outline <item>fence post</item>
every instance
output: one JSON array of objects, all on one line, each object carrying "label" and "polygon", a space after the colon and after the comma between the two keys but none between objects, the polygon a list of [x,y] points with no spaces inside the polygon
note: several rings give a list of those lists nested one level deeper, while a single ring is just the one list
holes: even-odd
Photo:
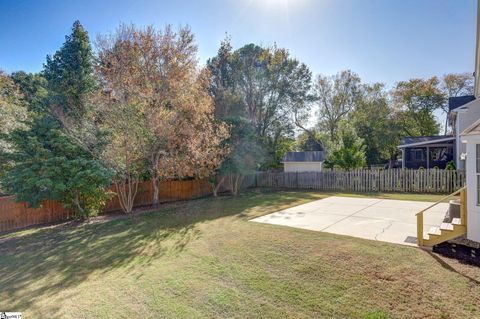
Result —
[{"label": "fence post", "polygon": [[461,222],[463,225],[467,225],[467,193],[466,189],[462,189],[460,193],[460,210]]},{"label": "fence post", "polygon": [[421,212],[417,214],[417,244],[420,246],[424,245],[423,244],[423,212]]}]

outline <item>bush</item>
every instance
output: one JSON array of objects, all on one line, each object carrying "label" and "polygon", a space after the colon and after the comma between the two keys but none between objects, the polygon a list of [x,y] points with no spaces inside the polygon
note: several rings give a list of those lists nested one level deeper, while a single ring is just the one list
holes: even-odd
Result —
[{"label": "bush", "polygon": [[454,161],[452,160],[453,161],[449,161],[446,166],[445,169],[446,170],[456,170],[456,166]]},{"label": "bush", "polygon": [[331,153],[326,162],[326,167],[330,166],[346,170],[363,168],[366,164],[365,146],[363,145],[363,141],[355,134],[353,130],[345,129],[341,132],[339,146]]}]

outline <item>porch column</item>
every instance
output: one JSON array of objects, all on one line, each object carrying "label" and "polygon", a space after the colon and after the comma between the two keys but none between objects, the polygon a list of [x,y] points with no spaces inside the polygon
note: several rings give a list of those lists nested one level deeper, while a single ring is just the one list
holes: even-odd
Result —
[{"label": "porch column", "polygon": [[402,155],[402,169],[405,169],[405,160],[406,162],[405,153],[405,148],[403,148],[401,149]]},{"label": "porch column", "polygon": [[427,154],[427,167],[425,168],[429,169],[430,167],[429,168],[430,164],[429,166],[430,159],[429,152],[430,154],[429,149],[430,149],[428,145],[426,148]]}]

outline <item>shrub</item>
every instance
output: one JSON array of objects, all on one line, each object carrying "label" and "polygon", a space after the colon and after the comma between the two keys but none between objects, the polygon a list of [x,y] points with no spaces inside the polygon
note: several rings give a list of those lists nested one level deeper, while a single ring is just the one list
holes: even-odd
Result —
[{"label": "shrub", "polygon": [[456,166],[454,161],[452,160],[448,162],[445,168],[445,170],[456,170]]}]

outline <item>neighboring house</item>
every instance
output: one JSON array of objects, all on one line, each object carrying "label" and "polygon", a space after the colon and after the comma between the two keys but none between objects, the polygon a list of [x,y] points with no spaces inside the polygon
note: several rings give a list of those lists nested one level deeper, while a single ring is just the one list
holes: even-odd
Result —
[{"label": "neighboring house", "polygon": [[480,119],[480,100],[471,95],[466,96],[452,97],[449,98],[449,110],[448,115],[449,123],[452,128],[452,135],[409,137],[403,137],[398,147],[402,152],[402,168],[408,168],[417,169],[421,167],[426,168],[431,168],[435,167],[444,168],[447,162],[454,160],[457,169],[465,169],[466,145],[461,142],[460,134],[477,120]]},{"label": "neighboring house", "polygon": [[284,172],[318,172],[322,171],[323,163],[325,159],[324,152],[322,151],[306,151],[302,152],[288,152],[283,156],[282,162],[284,165]]},{"label": "neighboring house", "polygon": [[455,161],[457,169],[465,169],[466,144],[462,143],[460,138],[460,134],[479,119],[480,119],[480,101],[473,96],[469,96],[453,97],[449,99],[449,121],[452,128],[453,135],[455,136]]},{"label": "neighboring house", "polygon": [[443,135],[441,136],[404,137],[403,137],[398,147],[402,152],[402,168],[409,168],[413,169],[426,168],[432,168],[437,167],[441,169],[444,169],[449,161],[453,160],[454,156],[455,142],[455,137],[451,135]]}]

